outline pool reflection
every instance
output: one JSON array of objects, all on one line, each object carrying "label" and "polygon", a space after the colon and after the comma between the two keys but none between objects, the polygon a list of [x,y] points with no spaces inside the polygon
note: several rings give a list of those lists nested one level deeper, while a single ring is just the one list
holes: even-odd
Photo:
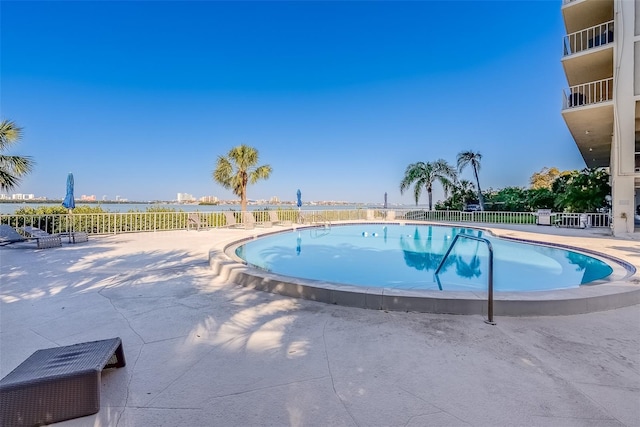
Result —
[{"label": "pool reflection", "polygon": [[[427,235],[424,240],[420,233],[420,228],[415,227],[412,238],[401,236],[399,241],[406,265],[417,270],[435,271],[442,261],[443,257],[456,235],[461,234],[471,235],[482,238],[482,231],[464,228],[451,228],[451,235],[445,234],[438,234],[434,237],[434,227],[427,227]],[[465,278],[481,277],[481,259],[478,254],[481,243],[475,240],[461,239],[456,245],[465,246],[473,245],[474,249],[470,258],[458,253],[455,247],[446,260],[441,271],[445,272],[454,264],[458,276]]]}]

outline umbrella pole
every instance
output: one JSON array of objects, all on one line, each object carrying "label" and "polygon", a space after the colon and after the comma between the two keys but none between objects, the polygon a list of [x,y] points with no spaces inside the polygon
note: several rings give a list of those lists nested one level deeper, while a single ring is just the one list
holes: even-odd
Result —
[{"label": "umbrella pole", "polygon": [[69,242],[70,244],[72,241],[72,232],[73,228],[72,215],[72,209],[69,209],[68,211],[69,217],[68,222],[67,231]]}]

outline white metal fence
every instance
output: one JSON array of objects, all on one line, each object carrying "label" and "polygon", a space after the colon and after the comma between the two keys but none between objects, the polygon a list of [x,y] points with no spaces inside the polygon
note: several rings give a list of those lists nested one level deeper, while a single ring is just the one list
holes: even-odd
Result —
[{"label": "white metal fence", "polygon": [[[158,231],[219,228],[227,226],[225,215],[220,211],[210,212],[154,212],[67,214],[0,215],[0,224],[7,224],[17,228],[25,226],[36,227],[52,234],[72,232],[85,232],[89,234],[113,234],[133,232],[147,232]],[[444,211],[377,209],[356,209],[354,210],[320,210],[316,211],[280,210],[276,211],[279,220],[296,224],[319,224],[343,221],[356,221],[360,220],[377,221],[429,221],[498,224],[538,224],[537,213],[527,212],[503,212],[487,211],[479,212]],[[602,213],[551,213],[551,224],[561,227],[610,227],[610,215]],[[271,222],[270,211],[253,211],[256,223]],[[235,212],[237,222],[242,223],[240,212]],[[197,214],[197,221],[190,221],[189,217]]]}]

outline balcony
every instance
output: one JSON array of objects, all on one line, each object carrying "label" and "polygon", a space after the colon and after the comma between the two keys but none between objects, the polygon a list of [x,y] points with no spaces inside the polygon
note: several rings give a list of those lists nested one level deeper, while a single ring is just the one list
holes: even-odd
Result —
[{"label": "balcony", "polygon": [[579,31],[567,35],[563,37],[564,56],[567,56],[606,45],[614,41],[614,22],[612,19],[611,21],[604,23]]},{"label": "balcony", "polygon": [[613,78],[610,78],[573,86],[567,89],[563,90],[563,103],[562,110],[592,105],[614,100],[613,99]]},{"label": "balcony", "polygon": [[608,78],[572,86],[564,90],[563,95],[562,115],[582,155],[587,167],[602,167],[609,166],[614,119],[613,86],[613,78]]},{"label": "balcony", "polygon": [[564,0],[561,8],[566,32],[568,34],[581,31],[586,28],[589,28],[615,19],[614,10],[614,0],[578,0],[568,1]]}]

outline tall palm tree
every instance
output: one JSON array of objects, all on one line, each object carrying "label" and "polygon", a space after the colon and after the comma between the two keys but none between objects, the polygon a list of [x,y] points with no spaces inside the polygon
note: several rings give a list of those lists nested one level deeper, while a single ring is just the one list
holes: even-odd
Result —
[{"label": "tall palm tree", "polygon": [[22,136],[22,128],[18,127],[13,121],[3,120],[0,123],[0,190],[8,191],[18,186],[21,178],[26,174],[30,173],[35,163],[31,157],[8,155],[1,154],[10,146],[18,142]]},{"label": "tall palm tree", "polygon": [[429,210],[432,210],[432,196],[433,184],[436,180],[440,182],[443,188],[446,197],[448,193],[454,186],[457,179],[457,175],[455,169],[442,159],[440,159],[435,162],[419,162],[411,164],[406,168],[405,175],[400,185],[400,191],[402,195],[413,183],[415,183],[414,194],[416,205],[422,192],[423,187],[427,189]]},{"label": "tall palm tree", "polygon": [[227,189],[232,190],[234,194],[240,197],[241,201],[241,212],[247,211],[247,188],[248,184],[254,184],[261,179],[268,179],[273,169],[268,165],[256,166],[258,162],[258,152],[255,148],[242,144],[231,149],[226,156],[218,156],[216,168],[213,173],[213,179]]},{"label": "tall palm tree", "polygon": [[479,152],[467,151],[462,151],[457,156],[457,163],[458,171],[461,172],[466,166],[471,166],[473,170],[476,182],[478,196],[478,200],[480,205],[481,210],[484,211],[484,202],[479,181],[479,177],[478,173],[480,169],[480,164],[482,156]]}]

